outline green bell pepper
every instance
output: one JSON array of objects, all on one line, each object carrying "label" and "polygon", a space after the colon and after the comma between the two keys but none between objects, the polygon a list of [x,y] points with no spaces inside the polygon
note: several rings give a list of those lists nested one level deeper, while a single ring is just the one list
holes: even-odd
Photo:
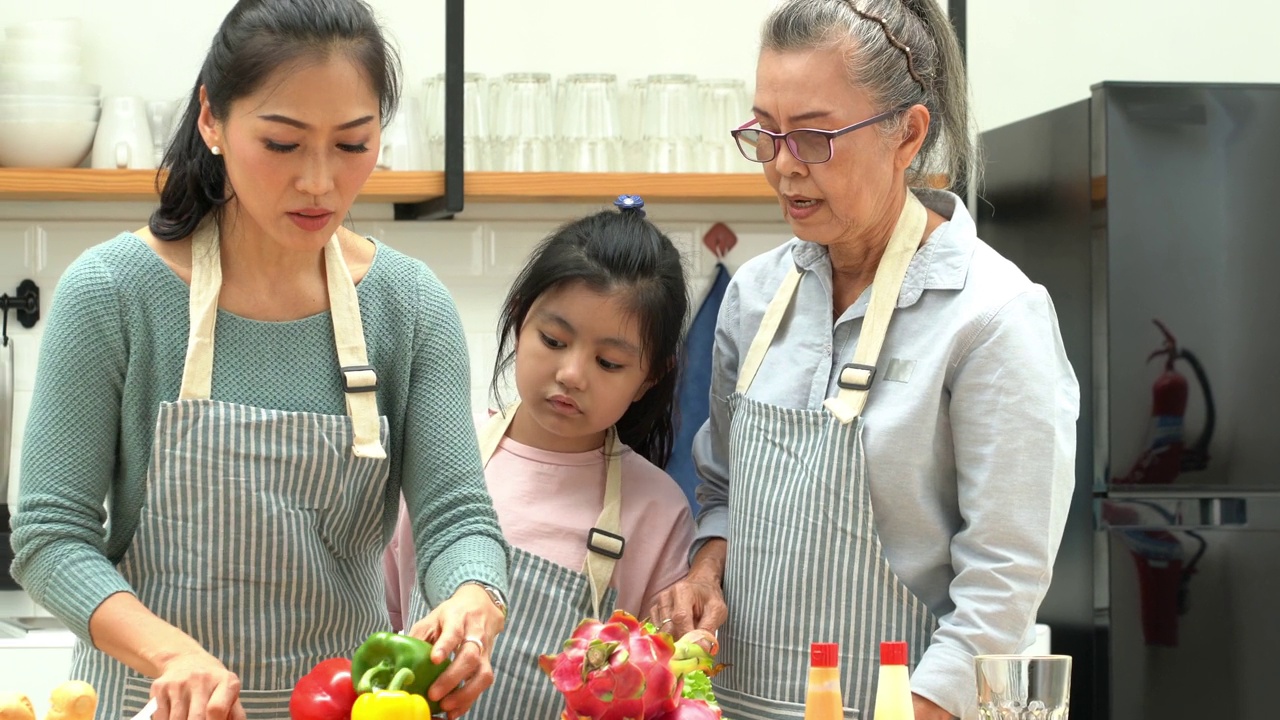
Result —
[{"label": "green bell pepper", "polygon": [[[449,665],[450,661],[446,660],[438,664],[431,660],[432,644],[413,637],[389,632],[378,632],[370,636],[355,652],[352,659],[352,677],[357,693],[368,693],[380,690],[403,690],[409,693],[426,697],[430,687]],[[441,712],[436,702],[429,702],[432,714]]]}]

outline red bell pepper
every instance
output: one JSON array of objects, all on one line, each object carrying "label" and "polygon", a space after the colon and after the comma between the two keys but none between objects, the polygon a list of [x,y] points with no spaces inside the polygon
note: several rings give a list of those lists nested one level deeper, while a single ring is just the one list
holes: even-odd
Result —
[{"label": "red bell pepper", "polygon": [[351,660],[344,658],[332,658],[320,662],[305,676],[298,681],[290,697],[290,716],[292,720],[350,720],[352,709],[358,696],[351,676]]}]

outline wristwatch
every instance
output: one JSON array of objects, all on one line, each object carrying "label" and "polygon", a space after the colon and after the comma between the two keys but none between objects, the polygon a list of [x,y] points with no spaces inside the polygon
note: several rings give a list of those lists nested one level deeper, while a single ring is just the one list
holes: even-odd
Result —
[{"label": "wristwatch", "polygon": [[463,583],[463,585],[476,585],[486,592],[492,602],[500,611],[505,619],[507,617],[508,609],[506,601],[501,592],[495,587],[479,581],[472,580]]}]

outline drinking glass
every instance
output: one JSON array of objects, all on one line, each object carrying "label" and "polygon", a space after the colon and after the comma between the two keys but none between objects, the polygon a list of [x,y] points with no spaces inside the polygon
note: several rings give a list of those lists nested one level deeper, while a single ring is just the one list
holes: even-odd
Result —
[{"label": "drinking glass", "polygon": [[733,79],[712,79],[702,81],[699,86],[702,103],[700,134],[702,171],[717,173],[744,172],[759,172],[759,166],[755,167],[741,155],[729,131],[751,116],[751,101],[748,96],[745,81]]},{"label": "drinking glass", "polygon": [[612,74],[573,74],[564,79],[564,97],[563,124],[560,131],[561,153],[561,169],[570,172],[617,172],[621,170],[622,137],[618,106],[617,77]]},{"label": "drinking glass", "polygon": [[658,173],[694,171],[696,151],[699,143],[697,79],[694,75],[669,74],[649,76],[644,91],[643,101],[644,105],[641,131],[643,148],[647,160],[645,171]]},{"label": "drinking glass", "polygon": [[541,73],[510,73],[505,75],[498,86],[494,124],[494,162],[500,169],[508,171],[552,171],[553,119],[553,97],[550,74]]},{"label": "drinking glass", "polygon": [[[477,73],[465,73],[463,88],[464,121],[463,126],[464,156],[464,169],[468,171],[491,170],[490,151],[491,135],[488,121],[490,88],[484,75]],[[428,164],[430,169],[443,170],[445,97],[444,74],[440,73],[424,82],[426,111],[424,121],[429,135],[428,150]]]},{"label": "drinking glass", "polygon": [[1033,656],[1015,655],[984,655],[975,657],[979,717],[983,720],[1067,720],[1069,712],[1071,657],[1062,655]]}]

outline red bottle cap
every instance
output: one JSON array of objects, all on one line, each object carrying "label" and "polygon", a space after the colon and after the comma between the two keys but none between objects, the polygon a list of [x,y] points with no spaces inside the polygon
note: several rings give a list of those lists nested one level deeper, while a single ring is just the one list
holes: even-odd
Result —
[{"label": "red bottle cap", "polygon": [[811,666],[821,668],[833,668],[838,667],[838,643],[823,643],[815,642],[811,644]]},{"label": "red bottle cap", "polygon": [[881,665],[907,665],[908,660],[907,643],[898,641],[888,642],[889,641],[880,643],[880,651]]}]

